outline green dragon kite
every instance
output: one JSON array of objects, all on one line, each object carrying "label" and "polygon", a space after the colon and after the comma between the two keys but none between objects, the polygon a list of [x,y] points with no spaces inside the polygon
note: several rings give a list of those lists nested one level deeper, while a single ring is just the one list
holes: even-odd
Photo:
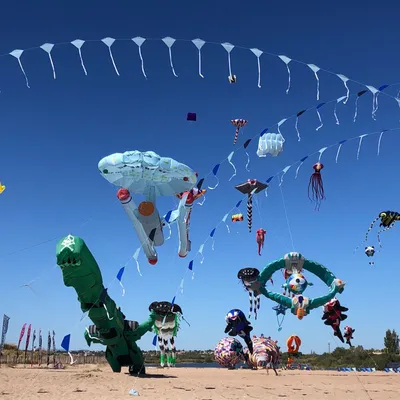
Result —
[{"label": "green dragon kite", "polygon": [[124,315],[107,293],[107,289],[103,287],[102,275],[98,265],[83,239],[69,235],[59,241],[57,245],[57,263],[61,268],[65,286],[74,288],[77,292],[82,311],[87,312],[89,317],[95,324],[86,329],[85,338],[89,346],[93,343],[99,343],[106,346],[105,356],[113,372],[121,372],[121,367],[128,366],[130,375],[145,374],[145,369],[143,355],[141,350],[136,343],[145,333],[152,330],[157,316],[155,312],[151,311],[149,319],[140,325],[135,321],[126,320]]}]

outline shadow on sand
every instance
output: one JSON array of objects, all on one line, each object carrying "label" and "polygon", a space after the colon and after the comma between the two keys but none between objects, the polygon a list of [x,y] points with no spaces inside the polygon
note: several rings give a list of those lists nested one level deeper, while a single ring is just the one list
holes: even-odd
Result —
[{"label": "shadow on sand", "polygon": [[131,375],[128,373],[125,374],[128,375],[129,375],[135,378],[137,377],[141,379],[149,378],[162,379],[174,379],[178,377],[176,376],[174,376],[162,374],[148,374],[140,375],[134,374],[136,375]]}]

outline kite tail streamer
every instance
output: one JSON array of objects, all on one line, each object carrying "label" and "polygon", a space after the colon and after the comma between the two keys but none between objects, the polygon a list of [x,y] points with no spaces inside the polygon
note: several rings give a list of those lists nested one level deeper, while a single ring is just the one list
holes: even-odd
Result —
[{"label": "kite tail streamer", "polygon": [[71,44],[75,46],[77,48],[81,64],[83,70],[86,76],[88,75],[84,62],[81,49],[85,41],[84,41],[80,39],[77,39],[71,42]]},{"label": "kite tail streamer", "polygon": [[246,151],[245,153],[247,156],[247,162],[245,166],[246,171],[249,172],[251,171],[248,169],[248,165],[250,164],[250,157],[248,153]]},{"label": "kite tail streamer", "polygon": [[342,147],[342,144],[344,143],[340,143],[338,147],[338,148],[335,159],[336,164],[338,162],[338,158],[340,153],[340,151]]},{"label": "kite tail streamer", "polygon": [[367,242],[369,234],[374,227],[375,223],[381,218],[378,216],[371,222],[369,227],[366,233],[365,232],[365,237],[363,242],[362,242],[355,248],[353,253],[355,253],[357,250],[362,244]]},{"label": "kite tail streamer", "polygon": [[359,160],[359,155],[362,143],[364,137],[368,135],[364,134],[362,135],[360,135],[359,138],[359,142],[357,152],[357,160]]},{"label": "kite tail streamer", "polygon": [[141,49],[141,46],[138,46],[138,51],[141,63],[141,68],[143,76],[147,79],[147,76],[145,72],[144,65],[144,61]]},{"label": "kite tail streamer", "polygon": [[250,233],[252,229],[252,200],[253,194],[251,193],[248,194],[247,211],[247,213],[248,227]]},{"label": "kite tail streamer", "polygon": [[203,264],[204,260],[203,249],[204,251],[204,243],[200,245],[198,252],[202,257],[201,262],[200,260],[200,264]]},{"label": "kite tail streamer", "polygon": [[296,119],[295,124],[296,133],[297,131],[298,141],[302,140],[301,139],[300,132],[299,133],[298,124],[299,118],[297,115]]},{"label": "kite tail streamer", "polygon": [[380,149],[382,137],[385,131],[382,131],[380,134],[378,142],[377,155],[381,154],[380,153]]},{"label": "kite tail streamer", "polygon": [[227,159],[229,164],[231,165],[234,170],[234,172],[233,174],[229,179],[230,182],[232,178],[236,176],[237,172],[235,165],[231,161],[234,154],[234,152],[231,152],[228,157]]},{"label": "kite tail streamer", "polygon": [[288,57],[284,55],[280,55],[278,56],[285,64],[287,69],[288,75],[288,85],[286,90],[286,94],[288,94],[291,86],[291,73],[290,69],[289,64],[291,61],[292,60]]},{"label": "kite tail streamer", "polygon": [[334,115],[336,122],[337,125],[341,125],[340,124],[337,114],[337,104],[339,103],[336,103],[334,107]]},{"label": "kite tail streamer", "polygon": [[316,131],[317,131],[323,127],[323,122],[320,114],[318,110],[318,108],[316,111],[320,124],[316,129]]},{"label": "kite tail streamer", "polygon": [[228,219],[228,214],[225,214],[222,220],[223,223],[225,224],[228,231],[228,233],[230,233],[230,229],[227,223],[226,224],[227,217]]},{"label": "kite tail streamer", "polygon": [[237,127],[235,131],[235,134],[233,144],[237,144],[236,143],[238,139],[239,133],[239,129],[241,128]]},{"label": "kite tail streamer", "polygon": [[208,189],[213,190],[214,190],[218,187],[219,183],[219,178],[215,175],[214,175],[216,179],[217,183],[216,182],[215,186],[211,187],[212,186],[208,186]]},{"label": "kite tail streamer", "polygon": [[358,103],[359,97],[357,97],[355,103],[355,111],[353,119],[353,122],[356,122],[356,120],[358,112]]},{"label": "kite tail streamer", "polygon": [[203,195],[203,200],[202,201],[197,203],[197,205],[201,206],[205,203],[206,199],[206,197],[207,196]]},{"label": "kite tail streamer", "polygon": [[382,248],[382,244],[380,238],[380,234],[383,232],[385,232],[393,228],[394,227],[394,223],[392,223],[392,224],[387,227],[386,227],[383,229],[379,230],[377,234],[377,238],[380,248]]},{"label": "kite tail streamer", "polygon": [[142,276],[140,269],[140,265],[138,261],[138,259],[141,247],[139,247],[135,252],[133,258],[135,260],[137,268],[137,270],[140,276]]}]

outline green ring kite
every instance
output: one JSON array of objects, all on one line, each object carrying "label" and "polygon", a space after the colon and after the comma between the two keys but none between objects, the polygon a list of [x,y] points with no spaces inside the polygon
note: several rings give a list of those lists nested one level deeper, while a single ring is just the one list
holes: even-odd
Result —
[{"label": "green ring kite", "polygon": [[[286,308],[290,308],[292,313],[301,319],[313,309],[320,307],[335,297],[337,293],[343,293],[345,282],[337,278],[334,274],[321,264],[307,259],[301,254],[297,252],[290,252],[282,258],[268,264],[261,273],[256,268],[245,268],[239,271],[238,278],[241,279],[247,291],[252,295],[256,297],[261,294]],[[328,294],[313,299],[304,296],[303,291],[309,284],[300,273],[304,269],[320,278],[329,288]],[[281,269],[285,270],[286,287],[294,294],[293,298],[271,291],[266,288],[267,281],[271,279],[273,274]],[[295,291],[290,289],[288,282],[290,277],[296,275],[303,277],[304,282],[302,286]]]}]

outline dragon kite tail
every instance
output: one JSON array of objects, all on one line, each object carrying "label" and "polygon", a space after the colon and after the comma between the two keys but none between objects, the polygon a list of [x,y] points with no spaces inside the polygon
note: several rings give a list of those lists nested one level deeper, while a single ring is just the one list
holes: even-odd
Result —
[{"label": "dragon kite tail", "polygon": [[252,194],[249,194],[248,196],[247,209],[247,213],[248,227],[250,233],[252,229]]},{"label": "dragon kite tail", "polygon": [[237,144],[236,143],[238,139],[239,133],[239,129],[241,128],[237,127],[235,133],[233,144]]},{"label": "dragon kite tail", "polygon": [[[363,242],[362,242],[355,248],[354,252],[356,252],[360,246],[368,241],[368,238],[369,234],[374,227],[375,223],[380,219],[380,216],[378,216],[371,222],[369,227],[366,233],[365,232],[365,237]],[[378,239],[379,237],[379,233],[381,232],[378,232]],[[378,240],[379,242],[379,239]]]},{"label": "dragon kite tail", "polygon": [[393,228],[394,226],[394,222],[392,222],[391,225],[388,226],[384,228],[379,230],[377,234],[377,238],[380,248],[382,248],[382,244],[380,238],[380,234],[383,232],[385,232]]}]

